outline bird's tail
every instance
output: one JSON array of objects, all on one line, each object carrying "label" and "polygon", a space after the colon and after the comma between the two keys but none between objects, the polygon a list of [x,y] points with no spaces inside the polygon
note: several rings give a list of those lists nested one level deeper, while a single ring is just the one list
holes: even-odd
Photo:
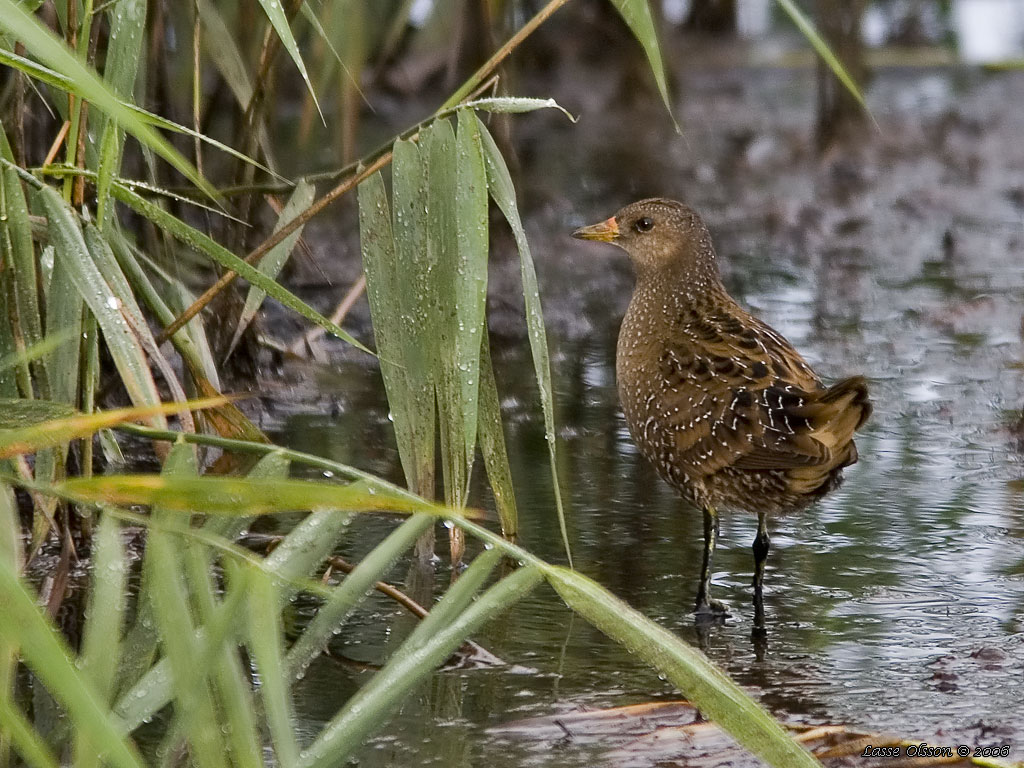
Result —
[{"label": "bird's tail", "polygon": [[861,376],[855,376],[840,381],[823,392],[807,409],[815,411],[809,419],[812,437],[827,447],[832,457],[826,464],[790,471],[791,479],[798,484],[803,492],[813,495],[827,493],[838,485],[841,478],[841,469],[856,462],[858,457],[853,435],[868,419],[872,411],[866,380]]}]

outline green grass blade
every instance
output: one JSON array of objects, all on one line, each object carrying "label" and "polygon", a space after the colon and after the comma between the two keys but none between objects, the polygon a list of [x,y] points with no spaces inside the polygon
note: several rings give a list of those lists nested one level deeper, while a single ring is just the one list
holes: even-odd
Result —
[{"label": "green grass blade", "polygon": [[458,616],[471,605],[474,597],[502,558],[502,553],[495,549],[485,550],[472,560],[472,562],[445,594],[442,600],[430,608],[429,613],[423,618],[395,652],[391,661],[395,661],[404,655],[410,654],[420,649],[429,642],[431,638],[445,627],[457,620]]},{"label": "green grass blade", "polygon": [[248,643],[259,676],[262,699],[278,765],[289,766],[296,764],[299,752],[294,733],[294,712],[285,671],[283,639],[283,632],[281,624],[280,596],[271,579],[265,574],[249,568],[248,633]]},{"label": "green grass blade", "polygon": [[[128,566],[120,537],[120,524],[113,516],[102,514],[93,541],[92,584],[89,594],[79,667],[91,681],[107,707],[111,704],[120,659],[128,570]],[[76,766],[83,768],[100,765],[99,755],[88,732],[80,730],[76,733]]]},{"label": "green grass blade", "polygon": [[778,3],[841,83],[867,111],[867,105],[857,84],[831,50],[812,23],[792,0],[777,0]]},{"label": "green grass blade", "polygon": [[353,752],[363,744],[368,735],[386,722],[385,718],[393,712],[404,698],[427,678],[435,667],[441,663],[471,635],[497,614],[506,610],[531,592],[544,577],[538,568],[527,566],[506,577],[488,590],[455,620],[435,633],[419,648],[407,654],[399,654],[354,695],[323,730],[312,745],[303,752],[299,764],[300,768],[325,768],[344,765]]},{"label": "green grass blade", "polygon": [[[34,764],[43,765],[56,765],[56,761],[49,757],[49,749],[40,739],[21,713],[21,709],[14,697],[18,666],[18,648],[0,634],[0,764],[6,768],[10,763],[10,750],[12,745],[32,765],[32,758],[37,758]],[[0,481],[0,562],[16,572],[20,572],[22,562],[21,527],[14,496],[9,486]]]},{"label": "green grass blade", "polygon": [[415,474],[408,487],[427,497],[434,496],[435,438],[435,379],[434,362],[437,358],[439,329],[435,312],[435,283],[430,277],[437,260],[436,245],[429,237],[427,223],[430,195],[429,160],[425,148],[431,143],[430,134],[436,128],[436,124],[425,129],[420,144],[410,141],[396,141],[393,146],[392,183],[393,206],[392,213],[395,248],[395,271],[389,297],[391,305],[373,315],[374,324],[388,320],[396,305],[400,310],[396,317],[397,361],[403,370],[410,424],[408,430],[412,437],[410,452],[415,463]]},{"label": "green grass blade", "polygon": [[701,653],[638,612],[587,577],[561,567],[552,567],[546,570],[547,579],[567,604],[595,626],[663,674],[685,694],[702,713],[729,733],[737,742],[775,768],[820,768],[820,763],[791,737],[776,721]]},{"label": "green grass blade", "polygon": [[434,519],[425,515],[416,515],[403,523],[369,553],[345,579],[319,611],[290,649],[287,660],[290,677],[294,678],[302,674],[312,659],[320,652],[349,614],[373,587],[375,582],[382,579],[402,554],[411,548],[418,537],[433,526]]},{"label": "green grass blade", "polygon": [[[257,268],[271,279],[275,279],[289,258],[302,233],[301,227],[272,249],[259,261]],[[304,180],[300,180],[281,213],[274,229],[275,233],[312,204],[315,194],[315,187]],[[227,353],[229,355],[258,311],[266,295],[259,287],[251,286]]]},{"label": "green grass blade", "polygon": [[557,513],[563,542],[570,567],[572,559],[557,470],[557,454],[550,360],[536,273],[529,246],[516,204],[514,187],[507,166],[493,138],[482,123],[479,122],[490,193],[512,229],[520,257],[527,326],[535,372],[545,421],[545,438],[548,444],[550,467]]},{"label": "green grass blade", "polygon": [[[57,267],[68,274],[99,323],[109,350],[120,375],[120,379],[133,403],[138,406],[156,405],[161,401],[143,348],[122,313],[122,299],[113,292],[96,267],[72,211],[56,191],[47,186],[39,190],[48,214],[48,232],[56,251]],[[162,425],[166,423],[162,416],[156,416],[156,421]]]},{"label": "green grass blade", "polygon": [[278,0],[259,0],[262,7],[279,38],[298,69],[319,112],[320,106],[307,72],[306,67],[290,27],[289,21],[283,9],[283,3]]},{"label": "green grass blade", "polygon": [[59,768],[61,764],[51,752],[46,742],[37,732],[20,707],[15,706],[10,698],[0,695],[0,733],[24,759],[25,763],[33,768]]},{"label": "green grass blade", "polygon": [[[221,768],[226,766],[225,748],[206,666],[201,664],[186,584],[183,575],[184,565],[179,538],[158,524],[149,528],[144,565],[147,578],[147,592],[138,598],[149,602],[157,625],[161,646],[171,668],[174,698],[174,715],[190,745],[192,757],[200,768]],[[194,480],[195,464],[193,447],[179,441],[173,447],[165,463],[163,480]],[[174,516],[172,511],[156,505],[153,511],[154,520],[166,520]]]},{"label": "green grass blade", "polygon": [[[432,384],[423,354],[409,338],[416,324],[409,294],[423,290],[405,270],[406,262],[400,259],[396,237],[400,232],[404,256],[412,230],[405,218],[413,213],[390,211],[382,176],[378,171],[358,187],[361,255],[367,279],[367,293],[380,365],[403,469],[408,487],[425,496],[433,496],[434,439],[434,406]],[[404,204],[404,186],[409,185],[421,204],[422,171],[418,148],[405,142],[395,142],[395,161],[396,205]],[[413,292],[404,289],[410,284],[414,286]],[[419,355],[410,360],[409,354]]]},{"label": "green grass blade", "polygon": [[[229,400],[223,397],[177,403],[170,403],[154,406],[119,409],[58,419],[50,419],[42,423],[21,427],[0,430],[0,459],[23,453],[32,453],[44,448],[64,444],[74,439],[89,436],[101,429],[108,428],[125,422],[146,419],[158,414],[168,415],[185,410],[197,410],[222,405]],[[37,480],[42,479],[37,472]]]},{"label": "green grass blade", "polygon": [[[16,317],[24,345],[30,348],[43,341],[42,318],[40,307],[38,274],[28,208],[21,182],[16,172],[5,166],[0,173],[0,252],[11,276],[13,305],[10,309],[14,317],[3,318],[6,323]],[[39,393],[45,397],[49,397],[49,386],[44,365],[41,361],[32,367]],[[1,123],[0,126],[0,156],[13,163],[14,157]]]},{"label": "green grass blade", "polygon": [[675,124],[662,56],[648,0],[612,0],[613,4],[642,47],[647,58],[659,92],[670,116]]},{"label": "green grass blade", "polygon": [[11,0],[0,0],[0,26],[25,45],[27,49],[55,70],[69,79],[74,86],[74,93],[92,104],[135,136],[139,141],[162,157],[208,196],[217,197],[216,191],[180,153],[164,138],[123,105],[110,88],[59,39],[18,3]]},{"label": "green grass blade", "polygon": [[542,109],[555,109],[561,112],[573,122],[577,122],[576,118],[552,98],[545,99],[522,97],[490,97],[467,102],[460,108],[484,111],[496,113],[508,113],[517,114],[531,112]]},{"label": "green grass blade", "polygon": [[[147,4],[145,0],[119,0],[115,12],[107,14],[110,27],[110,35],[105,59],[104,78],[116,96],[130,100],[142,56],[142,42],[146,28],[146,16]],[[112,209],[109,205],[110,188],[113,178],[119,175],[123,145],[123,129],[113,121],[107,121],[101,113],[94,118],[96,132],[102,134],[97,172],[97,217],[101,229],[107,229]]]},{"label": "green grass blade", "polygon": [[3,560],[0,564],[0,601],[3,605],[4,621],[0,622],[0,634],[7,643],[20,648],[26,664],[66,710],[75,728],[89,733],[93,743],[103,754],[108,764],[125,768],[141,768],[142,762],[126,736],[123,724],[103,706],[103,697],[72,661],[73,656],[63,639],[38,607],[35,596],[29,593],[20,581],[11,563]]},{"label": "green grass blade", "polygon": [[[80,376],[80,345],[84,302],[69,272],[65,270],[54,270],[45,296],[46,304],[46,330],[61,341],[45,361],[49,379],[52,400],[78,405],[78,387]],[[42,258],[56,262],[55,247],[49,245]]]},{"label": "green grass blade", "polygon": [[251,284],[260,288],[277,301],[320,326],[330,333],[372,355],[368,349],[340,327],[333,323],[278,283],[272,280],[203,233],[132,191],[119,184],[114,184],[114,195],[122,202],[180,241],[225,267],[236,272]]},{"label": "green grass blade", "polygon": [[442,506],[370,490],[359,484],[345,486],[298,480],[268,480],[218,476],[182,477],[143,475],[108,475],[100,477],[70,479],[57,484],[53,489],[58,494],[81,502],[124,506],[136,504],[162,507],[181,512],[201,510],[206,514],[254,516],[299,510],[425,512],[438,516],[453,516],[461,513]]},{"label": "green grass blade", "polygon": [[489,340],[485,334],[481,344],[478,431],[480,448],[490,486],[494,497],[503,536],[516,537],[518,530],[518,516],[515,496],[502,421],[500,403],[490,352]]},{"label": "green grass blade", "polygon": [[468,492],[469,469],[476,449],[481,340],[486,331],[485,307],[486,303],[489,236],[487,178],[478,119],[471,110],[461,110],[458,114],[458,130],[456,138],[456,170],[455,189],[457,248],[457,259],[454,277],[456,324],[454,337],[455,365],[454,372],[457,382],[466,468],[466,486],[462,491],[464,497]]}]

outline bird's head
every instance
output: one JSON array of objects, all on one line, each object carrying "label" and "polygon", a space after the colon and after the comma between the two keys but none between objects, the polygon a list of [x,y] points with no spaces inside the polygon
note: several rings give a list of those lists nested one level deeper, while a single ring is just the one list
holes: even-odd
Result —
[{"label": "bird's head", "polygon": [[717,274],[714,252],[708,230],[698,214],[684,204],[669,199],[653,198],[635,202],[620,209],[615,215],[600,223],[580,228],[573,232],[573,237],[610,243],[624,249],[631,257],[638,274],[681,273],[698,277],[707,274]]}]

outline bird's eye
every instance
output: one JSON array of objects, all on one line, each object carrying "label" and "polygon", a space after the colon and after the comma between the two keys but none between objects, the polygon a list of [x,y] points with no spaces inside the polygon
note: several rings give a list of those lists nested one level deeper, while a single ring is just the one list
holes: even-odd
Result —
[{"label": "bird's eye", "polygon": [[654,224],[653,220],[649,217],[640,217],[635,223],[634,228],[639,232],[648,232],[653,228]]}]

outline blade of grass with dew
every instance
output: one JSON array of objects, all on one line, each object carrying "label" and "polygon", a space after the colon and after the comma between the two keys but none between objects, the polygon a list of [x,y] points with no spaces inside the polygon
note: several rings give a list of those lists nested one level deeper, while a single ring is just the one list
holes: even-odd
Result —
[{"label": "blade of grass with dew", "polygon": [[261,698],[278,765],[287,766],[296,765],[299,751],[294,732],[295,715],[288,682],[285,674],[283,632],[279,607],[279,593],[269,576],[254,569],[248,569],[249,590],[248,611],[248,643],[260,681]]},{"label": "blade of grass with dew", "polygon": [[[302,233],[301,227],[280,243],[272,248],[256,265],[258,269],[272,279],[276,279],[290,256]],[[315,196],[315,187],[304,180],[300,180],[281,213],[274,228],[275,233],[311,205]],[[266,295],[261,289],[251,286],[226,355],[231,354],[245,330],[249,325],[259,309]]]},{"label": "blade of grass with dew", "polygon": [[269,278],[203,233],[132,191],[115,183],[113,190],[116,198],[180,241],[225,267],[237,273],[251,284],[263,289],[272,298],[323,328],[330,333],[372,355],[368,349],[340,327],[333,323],[278,283]]},{"label": "blade of grass with dew", "polygon": [[[0,369],[0,397],[9,398],[18,398],[22,393],[31,395],[31,384],[27,367],[17,365]],[[0,358],[17,360],[19,357],[12,333],[12,325],[7,318],[0,318]],[[8,288],[4,274],[0,274],[0,290],[7,294]],[[23,380],[23,384],[19,385],[19,378]],[[16,371],[11,369],[17,367]]]},{"label": "blade of grass with dew", "polygon": [[[290,461],[281,451],[274,451],[262,457],[246,475],[250,479],[278,481],[287,479],[289,475]],[[202,526],[205,531],[222,536],[229,540],[235,540],[254,518],[248,517],[218,516],[209,516]]]},{"label": "blade of grass with dew", "polygon": [[[26,348],[30,348],[42,342],[43,335],[39,296],[39,284],[34,246],[27,202],[17,173],[5,167],[0,173],[0,251],[11,275],[13,307],[8,311],[14,313]],[[49,389],[45,366],[41,360],[30,367],[41,397],[49,397]],[[13,164],[14,157],[2,123],[0,123],[0,156]]]},{"label": "blade of grass with dew", "polygon": [[19,429],[41,424],[51,420],[71,417],[76,413],[75,409],[68,404],[44,400],[30,400],[22,398],[0,398],[0,430],[11,429]]},{"label": "blade of grass with dew", "polygon": [[669,114],[678,131],[679,127],[673,114],[662,56],[649,3],[645,0],[612,0],[613,4],[642,47],[647,58],[660,95]]},{"label": "blade of grass with dew", "polygon": [[[262,768],[261,742],[256,722],[254,702],[250,691],[248,671],[244,670],[234,641],[226,641],[212,645],[210,682],[217,702],[224,717],[223,726],[231,764],[240,768]],[[222,606],[218,596],[221,588],[214,585],[213,550],[206,542],[189,537],[183,539],[183,554],[188,583],[188,590],[195,607],[198,625],[204,627],[213,625]]]},{"label": "blade of grass with dew", "polygon": [[258,0],[282,43],[295,64],[319,112],[320,108],[319,104],[296,41],[292,33],[289,22],[283,8],[283,3],[278,0]]},{"label": "blade of grass with dew", "polygon": [[[206,665],[198,664],[198,650],[187,588],[183,575],[183,561],[180,541],[175,534],[157,524],[149,527],[143,566],[147,574],[148,593],[139,597],[151,603],[162,648],[172,671],[174,703],[174,716],[189,744],[191,756],[200,768],[226,768],[225,747]],[[165,462],[161,479],[187,481],[195,479],[196,466],[193,447],[180,441],[175,443]],[[153,516],[155,522],[167,520],[177,512],[154,503]],[[191,507],[197,511],[206,510],[201,503]]]},{"label": "blade of grass with dew", "polygon": [[142,475],[108,475],[102,477],[74,478],[55,484],[53,491],[60,495],[84,503],[157,506],[181,512],[200,509],[206,514],[255,516],[302,510],[359,511],[386,511],[402,513],[427,512],[435,516],[454,516],[462,513],[445,507],[358,487],[328,484],[299,480],[278,481],[216,476],[190,477]]},{"label": "blade of grass with dew", "polygon": [[486,549],[473,559],[468,568],[460,574],[458,579],[447,591],[441,600],[431,607],[428,614],[422,619],[396,650],[389,661],[393,663],[402,657],[409,655],[422,648],[441,630],[456,620],[472,604],[474,597],[488,579],[503,556],[499,549]]},{"label": "blade of grass with dew", "polygon": [[[67,272],[100,325],[106,343],[127,393],[136,406],[158,405],[160,398],[145,352],[122,313],[122,299],[115,294],[103,278],[93,261],[80,228],[69,207],[56,191],[48,186],[39,191],[49,219],[48,232],[56,251],[57,265],[61,271]],[[162,426],[167,424],[162,415],[156,414],[156,423]]]},{"label": "blade of grass with dew", "polygon": [[[424,232],[411,233],[426,238],[426,268],[414,270],[419,282],[414,290],[431,297],[424,324],[437,339],[426,364],[432,368],[431,376],[436,394],[445,502],[453,506],[465,506],[471,453],[466,447],[459,348],[459,304],[460,299],[458,270],[463,267],[460,251],[460,211],[456,196],[459,159],[455,133],[448,119],[438,119],[420,132],[420,151],[426,166],[427,188],[426,209],[429,213],[416,219],[415,226],[424,226]],[[409,257],[415,259],[415,253],[408,253]]]},{"label": "blade of grass with dew", "polygon": [[535,268],[527,239],[517,208],[513,183],[501,153],[486,127],[481,121],[479,125],[486,167],[489,191],[511,228],[519,251],[527,327],[533,361],[545,422],[545,439],[548,445],[550,468],[557,515],[568,562],[572,567],[572,558],[558,476],[557,454],[550,360]]},{"label": "blade of grass with dew", "polygon": [[[186,400],[186,395],[174,369],[164,355],[152,334],[148,321],[138,304],[130,284],[121,269],[113,253],[109,242],[92,223],[87,222],[84,227],[84,237],[88,251],[99,273],[119,302],[119,307],[132,332],[145,354],[161,374],[171,395],[172,400]],[[108,296],[108,304],[113,300]]]},{"label": "blade of grass with dew", "polygon": [[553,566],[545,570],[546,578],[570,608],[667,677],[703,714],[730,734],[737,742],[775,768],[821,768],[820,763],[790,737],[786,730],[702,654],[610,593],[591,579],[564,568]]},{"label": "blade of grass with dew", "polygon": [[[330,555],[348,524],[351,516],[332,512],[309,514],[294,527],[264,560],[264,566],[283,586],[282,603],[298,590],[292,583],[315,571],[325,558]],[[165,659],[155,665],[127,691],[122,694],[115,708],[132,730],[151,718],[169,702],[171,693],[171,672]],[[217,638],[235,637],[243,624],[248,582],[243,577],[237,580],[229,580],[227,593],[219,606],[213,621],[205,624],[197,634],[197,641],[209,646],[222,641]]]},{"label": "blade of grass with dew", "polygon": [[[396,323],[395,337],[399,339],[398,362],[404,375],[405,398],[409,405],[411,444],[408,449],[415,464],[414,476],[408,479],[410,490],[431,499],[435,492],[435,373],[432,362],[438,357],[438,331],[435,312],[436,292],[431,272],[436,264],[437,254],[428,235],[427,221],[430,196],[429,159],[424,150],[433,126],[428,126],[420,144],[410,141],[397,140],[393,146],[392,183],[392,227],[395,245],[394,278],[389,286],[390,295],[384,299],[391,303],[371,313],[375,329],[378,322]],[[400,308],[397,315],[391,316],[395,307]]]},{"label": "blade of grass with dew", "polygon": [[301,756],[298,768],[325,768],[344,765],[354,751],[364,743],[368,735],[386,722],[386,716],[391,714],[408,694],[417,687],[462,643],[494,616],[508,609],[532,591],[544,577],[537,567],[528,566],[514,572],[489,589],[466,610],[417,649],[408,654],[402,654],[387,664],[352,697]]},{"label": "blade of grass with dew", "polygon": [[102,698],[93,685],[78,669],[72,660],[74,656],[57,630],[47,619],[37,604],[37,597],[27,591],[10,562],[4,561],[0,563],[0,601],[4,606],[4,621],[0,623],[0,634],[10,646],[19,647],[25,662],[51,694],[62,704],[74,728],[89,732],[94,744],[103,754],[108,764],[125,768],[141,768],[143,764],[133,745],[127,739],[122,723],[102,704]]},{"label": "blade of grass with dew", "polygon": [[[284,182],[284,179],[270,168],[244,153],[205,134],[142,108],[129,101],[118,100],[117,103],[125,110],[136,117],[146,126],[165,130],[197,139]],[[26,58],[12,53],[8,50],[0,49],[0,62],[54,88],[72,93],[77,94],[75,82],[66,76]],[[52,173],[59,169],[68,170],[66,166],[50,165],[45,168]],[[226,215],[222,209],[211,208],[221,215]],[[137,180],[133,183],[141,187],[148,186]],[[73,169],[79,173],[83,169]]]},{"label": "blade of grass with dew", "polygon": [[[164,293],[168,294],[167,299],[173,302],[178,292],[184,292],[181,302],[187,307],[194,299],[179,281],[157,269],[152,270],[166,281],[166,291],[158,290],[136,256],[135,250],[116,225],[105,231],[105,240],[111,246],[116,259],[132,290],[133,294],[142,300],[154,315],[158,323],[165,326],[174,321],[178,307],[169,305],[164,300]],[[200,318],[193,318],[185,327],[171,337],[171,342],[190,369],[201,370],[216,388],[220,390],[216,365]]]},{"label": "blade of grass with dew", "polygon": [[466,109],[477,110],[496,113],[526,113],[544,109],[556,109],[568,118],[571,122],[576,123],[578,119],[551,98],[544,99],[525,97],[509,97],[492,97],[473,100],[460,105],[459,110]]},{"label": "blade of grass with dew", "polygon": [[[0,732],[4,740],[3,747],[12,746],[23,759],[25,764],[37,768],[60,768],[61,765],[51,751],[46,741],[37,731],[26,717],[22,708],[15,705],[11,699],[0,695]],[[3,765],[7,765],[5,754]]]},{"label": "blade of grass with dew", "polygon": [[518,530],[518,516],[514,489],[502,421],[500,402],[490,352],[489,340],[485,332],[481,341],[478,437],[485,468],[494,497],[503,536],[516,537]]},{"label": "blade of grass with dew", "polygon": [[[152,616],[151,606],[145,601],[141,601],[132,626],[125,639],[125,657],[122,665],[121,692],[137,683],[150,668],[156,655],[158,641]],[[233,541],[242,528],[249,524],[251,517],[209,516],[202,526],[204,532]],[[287,475],[288,461],[280,459],[280,453],[271,453],[262,457],[248,476],[259,479],[284,479]],[[302,539],[303,552],[308,552],[312,558],[321,546],[331,546],[336,538],[331,532],[318,529],[317,534],[325,534],[321,537],[307,537]],[[132,693],[121,698],[117,707],[140,704],[152,695],[149,686],[136,686]],[[272,554],[272,558],[284,557],[288,551],[289,542],[300,536],[307,525],[305,521],[297,526],[287,535],[278,548],[285,547],[281,555]],[[169,699],[170,687],[167,683],[164,689],[168,698],[163,699],[154,709],[146,713],[132,725],[150,716]],[[225,706],[230,716],[235,695],[228,691],[225,695]],[[139,592],[145,594],[148,589],[148,574],[143,570]],[[231,733],[231,739],[244,738],[245,728],[242,722],[239,731]],[[228,600],[218,605],[218,612],[226,611]],[[212,623],[209,617],[203,617],[205,629]],[[329,514],[324,516],[331,521],[338,516]],[[240,747],[235,750],[244,757],[244,751]],[[231,717],[236,720],[244,716],[236,714]],[[223,689],[228,687],[228,683],[222,683]]]},{"label": "blade of grass with dew", "polygon": [[[185,410],[201,410],[224,404],[229,400],[222,396],[179,403],[169,403],[153,406],[126,408],[50,420],[40,424],[10,429],[0,429],[0,459],[19,454],[38,452],[42,448],[65,444],[74,439],[89,436],[101,429],[108,428],[127,421],[145,420],[157,414],[168,415]],[[37,473],[37,480],[43,482]]]},{"label": "blade of grass with dew", "polygon": [[[433,489],[432,475],[434,434],[432,401],[427,406],[422,396],[418,396],[408,377],[412,374],[423,374],[418,370],[411,371],[405,361],[407,324],[403,317],[406,311],[399,281],[405,274],[400,271],[392,224],[392,216],[382,176],[378,171],[360,184],[358,190],[361,257],[367,280],[367,297],[370,308],[375,342],[400,458],[408,487],[429,494]],[[409,161],[405,159],[405,149],[401,149],[398,158],[405,168]]]},{"label": "blade of grass with dew", "polygon": [[481,339],[486,332],[486,306],[489,235],[487,177],[478,122],[472,111],[462,110],[458,112],[455,154],[456,158],[455,199],[457,258],[453,277],[455,320],[453,372],[458,383],[458,402],[461,412],[461,419],[465,484],[461,491],[464,500],[468,492],[469,476],[475,453],[477,434]]},{"label": "blade of grass with dew", "polygon": [[59,73],[70,79],[77,95],[105,113],[138,139],[144,145],[158,154],[209,197],[216,198],[216,191],[180,153],[163,137],[122,104],[110,88],[48,29],[13,0],[0,0],[0,28],[5,29],[35,55]]},{"label": "blade of grass with dew", "polygon": [[[122,99],[130,99],[142,56],[142,43],[146,27],[147,0],[119,0],[115,12],[107,14],[110,32],[105,60],[103,77],[115,95]],[[97,217],[100,229],[107,230],[114,210],[109,204],[110,189],[113,180],[120,172],[124,135],[123,129],[114,121],[106,120],[102,113],[94,118],[96,133],[102,136],[97,171]]]},{"label": "blade of grass with dew", "polygon": [[[68,270],[54,269],[45,295],[46,307],[46,329],[48,335],[52,334],[63,341],[57,345],[46,361],[52,399],[74,405],[78,404],[78,387],[80,375],[80,345],[84,302]],[[44,254],[56,262],[55,248],[49,246]]]},{"label": "blade of grass with dew", "polygon": [[837,78],[862,106],[867,112],[867,106],[862,94],[856,82],[849,74],[821,36],[813,24],[802,12],[792,0],[775,0],[785,12]]},{"label": "blade of grass with dew", "polygon": [[311,661],[330,640],[349,614],[373,588],[375,582],[383,579],[401,555],[410,549],[421,534],[431,529],[435,521],[431,516],[417,515],[404,522],[370,552],[343,581],[323,605],[290,649],[287,658],[289,675],[294,679],[302,676]]},{"label": "blade of grass with dew", "polygon": [[[37,765],[56,765],[56,761],[47,762],[48,748],[39,738],[24,718],[14,696],[18,664],[18,649],[0,634],[0,765],[9,766],[10,749],[12,745],[27,760],[38,757]],[[20,537],[21,527],[14,496],[11,489],[6,483],[0,482],[0,563],[19,573],[22,567],[22,554]]]},{"label": "blade of grass with dew", "polygon": [[[90,679],[105,706],[111,706],[121,654],[121,646],[127,587],[128,566],[120,537],[120,523],[112,516],[101,513],[92,548],[92,577],[82,638],[82,649],[78,664],[84,675]],[[78,729],[75,734],[75,765],[84,768],[100,765],[99,753],[88,732]]]}]

